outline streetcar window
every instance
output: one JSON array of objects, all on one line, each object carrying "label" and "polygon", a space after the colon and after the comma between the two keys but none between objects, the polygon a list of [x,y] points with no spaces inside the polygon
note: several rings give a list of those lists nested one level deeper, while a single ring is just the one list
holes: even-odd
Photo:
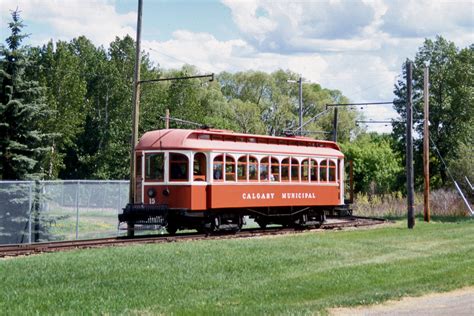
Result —
[{"label": "streetcar window", "polygon": [[320,181],[327,181],[327,165],[328,161],[327,160],[323,160],[322,162],[321,160],[319,171],[320,169]]},{"label": "streetcar window", "polygon": [[136,157],[136,175],[137,177],[141,177],[142,173],[142,156],[141,154],[137,154]]},{"label": "streetcar window", "polygon": [[260,166],[260,181],[268,181],[269,179],[269,157],[265,157],[261,159]]},{"label": "streetcar window", "polygon": [[290,166],[291,172],[291,180],[296,182],[299,181],[299,165],[298,160],[293,158],[292,160],[291,158],[291,168]]},{"label": "streetcar window", "polygon": [[249,162],[248,166],[249,170],[249,180],[254,181],[258,181],[258,162],[257,158],[250,156],[249,158]]},{"label": "streetcar window", "polygon": [[280,168],[278,159],[277,159],[273,157],[271,159],[271,167],[270,180],[273,181],[279,181],[280,179],[280,172],[279,168]]},{"label": "streetcar window", "polygon": [[336,181],[336,165],[333,161],[329,161],[329,181],[334,182]]},{"label": "streetcar window", "polygon": [[206,157],[204,153],[196,153],[194,156],[193,173],[193,177],[194,181],[206,181]]},{"label": "streetcar window", "polygon": [[289,158],[286,158],[282,160],[281,167],[281,180],[284,181],[289,181],[290,177],[290,162]]},{"label": "streetcar window", "polygon": [[303,161],[301,165],[301,181],[309,181],[309,160],[307,159]]},{"label": "streetcar window", "polygon": [[226,178],[225,176],[226,181],[235,181],[236,177],[235,176],[235,160],[232,156],[228,155],[226,155],[225,160],[226,167],[225,170]]},{"label": "streetcar window", "polygon": [[224,156],[222,155],[218,155],[220,156],[215,157],[213,164],[213,179],[222,181],[223,179],[223,172]]},{"label": "streetcar window", "polygon": [[311,176],[310,174],[311,180],[312,182],[316,182],[318,181],[318,177],[317,173],[318,169],[317,161],[316,161],[312,159],[311,162]]},{"label": "streetcar window", "polygon": [[160,182],[164,181],[164,153],[154,153],[152,154],[146,154],[145,157],[145,180],[148,181],[155,181]]},{"label": "streetcar window", "polygon": [[188,159],[185,155],[177,153],[170,153],[169,157],[170,161],[169,160],[170,181],[188,181]]},{"label": "streetcar window", "polygon": [[247,156],[243,156],[239,158],[238,162],[237,171],[238,181],[246,181],[247,179]]}]

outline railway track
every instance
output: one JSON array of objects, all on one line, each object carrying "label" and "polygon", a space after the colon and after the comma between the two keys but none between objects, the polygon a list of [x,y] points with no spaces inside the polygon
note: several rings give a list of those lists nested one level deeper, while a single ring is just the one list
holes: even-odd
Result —
[{"label": "railway track", "polygon": [[0,245],[0,258],[19,256],[76,249],[97,248],[102,247],[126,245],[137,244],[160,243],[197,240],[248,238],[270,235],[296,234],[298,233],[318,230],[337,229],[343,229],[349,227],[359,227],[377,225],[387,222],[383,219],[364,217],[349,217],[347,218],[330,218],[318,228],[310,229],[281,228],[279,227],[262,229],[258,228],[254,228],[244,229],[236,233],[221,233],[209,235],[197,233],[185,233],[174,235],[153,235],[137,236],[133,238],[121,237],[106,238],[83,240],[65,241],[45,242],[30,244],[22,244]]}]

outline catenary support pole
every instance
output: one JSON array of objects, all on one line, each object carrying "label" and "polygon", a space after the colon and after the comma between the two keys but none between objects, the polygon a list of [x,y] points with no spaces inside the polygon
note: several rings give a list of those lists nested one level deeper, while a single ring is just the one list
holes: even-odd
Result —
[{"label": "catenary support pole", "polygon": [[169,129],[170,115],[169,109],[166,109],[165,114],[165,129]]},{"label": "catenary support pole", "polygon": [[407,60],[406,68],[407,84],[407,97],[406,120],[407,120],[406,127],[406,163],[407,185],[407,216],[408,228],[411,229],[415,226],[414,207],[414,186],[413,163],[413,145],[412,130],[413,126],[412,109],[412,61]]},{"label": "catenary support pole", "polygon": [[78,240],[79,230],[79,205],[80,199],[79,201],[80,195],[80,182],[81,181],[77,180],[76,189],[76,197],[75,195],[76,201],[76,218],[75,235],[75,239]]},{"label": "catenary support pole", "polygon": [[423,145],[423,159],[424,181],[424,222],[430,222],[430,203],[429,199],[430,193],[429,155],[429,68],[425,65],[424,72],[424,122]]},{"label": "catenary support pole", "polygon": [[337,134],[338,116],[338,107],[334,107],[334,111],[333,128],[333,141],[336,142],[337,142]]},{"label": "catenary support pole", "polygon": [[303,87],[303,79],[301,76],[298,81],[299,87],[299,125],[300,131],[299,135],[303,135],[303,95],[302,91]]},{"label": "catenary support pole", "polygon": [[32,184],[35,182],[29,182],[29,211],[28,230],[28,243],[32,244],[32,208],[33,204],[32,201]]},{"label": "catenary support pole", "polygon": [[[137,28],[136,39],[136,46],[135,67],[133,85],[133,93],[132,116],[132,131],[131,146],[130,169],[130,188],[129,203],[133,204],[135,200],[136,181],[135,146],[137,145],[138,133],[140,88],[139,90],[141,56],[140,52],[141,50],[141,36],[142,14],[142,0],[138,0]],[[127,236],[134,236],[134,224],[129,222],[127,224]]]}]

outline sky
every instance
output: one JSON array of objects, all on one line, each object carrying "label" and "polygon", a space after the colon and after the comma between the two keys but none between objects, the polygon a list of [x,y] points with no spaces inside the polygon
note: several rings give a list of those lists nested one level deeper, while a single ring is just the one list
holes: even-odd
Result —
[{"label": "sky", "polygon": [[[187,63],[194,65],[203,73],[234,72],[252,70],[272,72],[278,69],[288,69],[301,75],[306,82],[319,83],[322,87],[339,90],[353,102],[392,101],[394,84],[400,77],[402,65],[407,58],[413,59],[418,49],[426,38],[434,39],[436,35],[441,35],[462,48],[474,43],[474,1],[406,0],[319,0],[315,1],[245,0],[143,0],[142,35],[142,48],[156,64],[163,68],[178,68]],[[30,34],[28,45],[41,45],[50,40],[69,40],[83,34],[96,44],[106,47],[117,36],[122,37],[128,34],[135,38],[136,32],[137,0],[0,0],[0,34],[3,41],[9,34],[7,24],[10,20],[10,10],[18,7],[27,26],[25,31]],[[360,108],[367,120],[388,120],[396,117],[396,113],[390,105],[374,106]],[[370,124],[368,129],[382,132],[390,132],[390,126]]]}]

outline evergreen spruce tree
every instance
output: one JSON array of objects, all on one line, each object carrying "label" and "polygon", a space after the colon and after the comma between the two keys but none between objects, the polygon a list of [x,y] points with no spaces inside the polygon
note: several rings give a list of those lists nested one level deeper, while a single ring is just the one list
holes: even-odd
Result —
[{"label": "evergreen spruce tree", "polygon": [[23,180],[41,178],[42,173],[39,162],[47,149],[45,145],[47,137],[39,128],[39,123],[47,117],[48,111],[44,99],[44,88],[40,87],[37,82],[26,79],[25,71],[29,64],[26,52],[27,48],[21,45],[23,39],[28,36],[22,32],[24,25],[18,10],[12,12],[12,21],[8,24],[12,34],[6,39],[6,45],[0,45],[0,61],[1,65],[0,76],[1,83],[0,98],[0,179],[6,180],[17,179]]}]

